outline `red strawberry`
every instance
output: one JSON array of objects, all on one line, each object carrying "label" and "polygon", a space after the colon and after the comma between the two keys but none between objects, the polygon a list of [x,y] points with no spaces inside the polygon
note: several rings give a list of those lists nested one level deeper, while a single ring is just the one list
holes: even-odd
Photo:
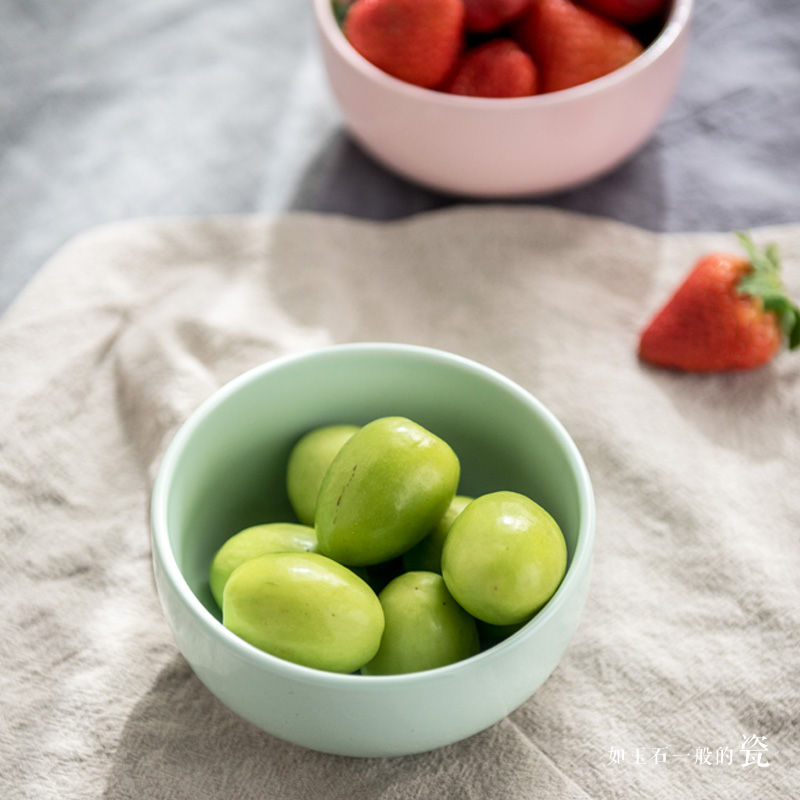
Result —
[{"label": "red strawberry", "polygon": [[639,355],[643,361],[659,366],[694,372],[707,372],[750,369],[764,365],[774,357],[786,338],[790,350],[800,345],[800,309],[788,298],[780,278],[780,264],[776,248],[770,245],[763,254],[757,250],[747,236],[738,235],[750,259],[726,253],[712,253],[700,259],[672,297],[647,326],[640,338]]},{"label": "red strawberry", "polygon": [[529,0],[463,0],[465,7],[465,26],[467,31],[475,33],[486,33],[496,31],[521,15],[527,6]]},{"label": "red strawberry", "polygon": [[515,42],[509,39],[497,38],[468,49],[460,59],[453,77],[444,90],[454,94],[483,97],[504,98],[528,96],[536,93],[537,83],[537,70],[530,56]]},{"label": "red strawberry", "polygon": [[532,56],[540,71],[540,91],[551,92],[572,87],[603,76],[625,65],[643,52],[643,45],[626,29],[568,0],[531,0],[530,9],[515,27],[514,36]]},{"label": "red strawberry", "polygon": [[454,66],[463,46],[464,22],[464,0],[355,0],[349,9],[343,27],[346,38],[358,52],[380,69],[401,80],[427,88],[435,87],[445,79]]},{"label": "red strawberry", "polygon": [[623,25],[634,25],[639,24],[655,17],[660,11],[666,7],[666,0],[580,0],[581,4],[586,6],[600,14]]}]

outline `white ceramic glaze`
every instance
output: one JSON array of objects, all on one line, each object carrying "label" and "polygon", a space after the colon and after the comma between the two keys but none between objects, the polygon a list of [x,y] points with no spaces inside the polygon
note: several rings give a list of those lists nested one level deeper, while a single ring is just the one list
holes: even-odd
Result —
[{"label": "white ceramic glaze", "polygon": [[[162,606],[179,649],[207,688],[233,710],[270,734],[319,751],[350,756],[396,756],[429,750],[466,738],[499,721],[526,700],[555,670],[578,624],[588,594],[595,525],[594,499],[589,475],[574,442],[556,418],[525,390],[492,370],[450,353],[414,346],[370,343],[335,346],[275,360],[234,379],[203,404],[179,430],[162,460],[152,496],[152,545],[156,583]],[[254,522],[285,518],[290,514],[283,481],[287,452],[302,433],[316,426],[339,421],[361,423],[390,414],[407,415],[451,443],[462,462],[462,493],[477,494],[506,487],[530,495],[548,509],[560,523],[568,543],[569,567],[560,588],[543,610],[516,634],[481,654],[448,667],[410,675],[370,676],[332,674],[295,665],[256,650],[223,627],[208,588],[207,573],[212,554],[232,533]]]},{"label": "white ceramic glaze", "polygon": [[675,0],[664,29],[640,57],[612,74],[572,89],[526,98],[502,99],[460,97],[424,89],[397,80],[372,65],[350,46],[334,18],[330,0],[313,0],[322,56],[332,90],[350,133],[374,158],[406,178],[440,191],[465,196],[506,197],[546,194],[584,183],[616,167],[646,143],[661,119],[674,95],[684,59],[693,0]]}]

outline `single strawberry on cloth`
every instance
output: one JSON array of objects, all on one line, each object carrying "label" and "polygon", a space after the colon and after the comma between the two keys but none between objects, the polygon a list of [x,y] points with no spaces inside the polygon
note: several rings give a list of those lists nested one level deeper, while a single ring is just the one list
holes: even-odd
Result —
[{"label": "single strawberry on cloth", "polygon": [[[473,206],[383,224],[313,214],[131,221],[90,231],[60,250],[0,322],[0,460],[2,748],[0,795],[5,798],[310,798],[665,798],[795,797],[800,783],[800,536],[800,355],[783,352],[761,368],[736,373],[696,374],[652,367],[637,357],[638,332],[700,255],[737,247],[732,232],[662,236],[604,220],[539,208]],[[598,528],[593,582],[585,614],[563,661],[539,692],[506,719],[468,740],[414,757],[360,760],[317,754],[264,734],[223,707],[196,679],[176,649],[159,608],[151,575],[148,522],[149,491],[164,447],[188,414],[221,384],[267,359],[331,343],[370,339],[437,346],[485,363],[525,386],[559,416],[585,456],[598,500]],[[790,295],[800,297],[800,224],[750,231],[757,245],[776,242]]]},{"label": "single strawberry on cloth", "polygon": [[763,252],[757,249],[747,235],[739,233],[739,240],[746,255],[731,253],[708,253],[700,258],[682,284],[642,332],[638,352],[643,361],[660,366],[694,372],[719,372],[760,367],[772,360],[785,346],[792,350],[800,346],[800,310],[788,295],[782,282],[780,256],[772,244]]}]

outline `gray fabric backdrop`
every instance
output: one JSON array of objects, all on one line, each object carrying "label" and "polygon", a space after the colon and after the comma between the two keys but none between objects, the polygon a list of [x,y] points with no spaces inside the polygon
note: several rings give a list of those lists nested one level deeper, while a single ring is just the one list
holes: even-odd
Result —
[{"label": "gray fabric backdrop", "polygon": [[[0,4],[0,311],[60,244],[85,229],[106,221],[149,215],[309,210],[381,219],[402,217],[455,202],[397,179],[369,160],[344,136],[321,69],[311,18],[310,0],[59,0],[14,0]],[[678,96],[655,137],[634,159],[595,184],[537,202],[618,219],[655,231],[719,230],[800,220],[800,5],[794,0],[697,0],[691,51]]]}]

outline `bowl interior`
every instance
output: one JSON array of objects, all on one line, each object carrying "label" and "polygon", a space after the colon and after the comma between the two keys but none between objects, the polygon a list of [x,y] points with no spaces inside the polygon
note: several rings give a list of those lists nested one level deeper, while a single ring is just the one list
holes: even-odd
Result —
[{"label": "bowl interior", "polygon": [[466,359],[426,348],[370,344],[333,347],[271,362],[232,381],[202,406],[181,429],[166,454],[159,477],[164,499],[156,502],[156,517],[162,512],[170,552],[189,589],[214,617],[220,614],[208,588],[208,569],[214,553],[228,537],[245,527],[268,521],[295,521],[285,490],[285,469],[290,449],[302,434],[317,426],[342,422],[361,424],[386,415],[406,416],[446,440],[461,459],[460,493],[474,496],[503,488],[526,494],[551,512],[564,532],[571,564],[594,508],[589,480],[577,449],[559,422],[535,398],[498,374]]}]

